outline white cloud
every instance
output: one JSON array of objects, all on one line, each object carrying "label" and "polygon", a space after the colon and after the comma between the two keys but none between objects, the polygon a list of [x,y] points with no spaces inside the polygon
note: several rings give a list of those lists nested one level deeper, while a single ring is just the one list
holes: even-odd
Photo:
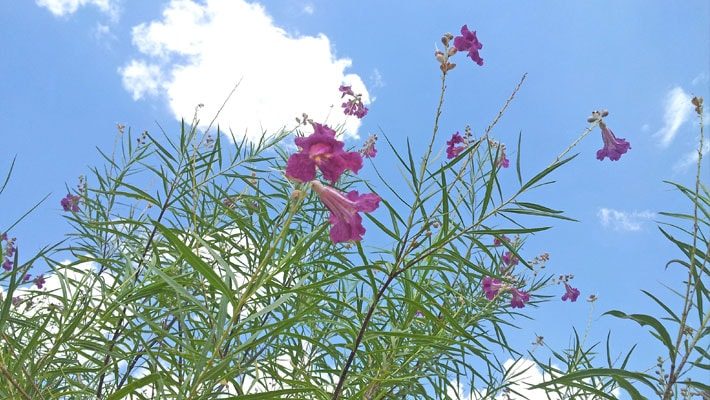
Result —
[{"label": "white cloud", "polygon": [[206,0],[203,4],[190,0],[171,0],[164,10],[161,19],[133,27],[133,42],[147,61],[133,59],[121,71],[124,87],[137,99],[150,95],[166,98],[170,109],[177,119],[192,116],[197,105],[202,104],[200,127],[205,128],[222,105],[235,82],[242,81],[216,122],[225,130],[231,128],[235,136],[259,137],[263,130],[274,133],[284,127],[293,127],[297,116],[305,112],[313,119],[333,126],[343,124],[347,133],[355,137],[361,122],[354,117],[347,117],[342,113],[339,86],[343,82],[352,85],[355,92],[363,93],[363,100],[367,105],[371,99],[360,76],[344,72],[351,66],[351,60],[335,57],[329,39],[323,34],[316,36],[293,36],[275,25],[263,6],[240,0]]},{"label": "white cloud", "polygon": [[117,0],[36,0],[36,4],[49,10],[54,16],[61,17],[73,14],[81,7],[89,5],[95,6],[101,11],[110,16],[113,21],[118,19],[119,12]]},{"label": "white cloud", "polygon": [[[697,148],[684,154],[676,163],[673,167],[676,172],[682,171],[693,165],[697,164],[698,158],[698,152]],[[710,150],[710,142],[704,141],[702,148],[702,152],[703,156],[707,155]]]},{"label": "white cloud", "polygon": [[606,228],[611,228],[618,231],[640,231],[645,221],[653,219],[656,214],[650,211],[646,210],[639,212],[636,211],[630,212],[621,211],[607,208],[600,208],[597,214],[602,225]]},{"label": "white cloud", "polygon": [[691,96],[680,87],[675,87],[666,94],[664,117],[664,126],[653,135],[658,138],[660,146],[665,147],[669,146],[677,134],[680,128],[689,118],[693,109],[691,102]]},{"label": "white cloud", "polygon": [[148,64],[143,61],[132,60],[129,64],[118,70],[121,74],[124,87],[131,92],[134,100],[138,100],[142,98],[146,95],[156,95],[161,88],[162,74],[159,66],[152,64]]},{"label": "white cloud", "polygon": [[[506,371],[505,376],[505,380],[508,384],[506,393],[501,393],[493,398],[497,400],[561,400],[565,399],[592,400],[597,398],[596,396],[588,395],[579,392],[579,390],[571,387],[557,387],[562,391],[561,395],[553,392],[548,393],[543,389],[532,389],[531,387],[541,383],[550,379],[550,375],[542,371],[533,360],[524,358],[517,360],[509,359],[504,362],[503,366]],[[450,398],[458,400],[477,400],[491,397],[485,391],[477,390],[470,391],[464,389],[463,385],[451,382],[447,391],[447,394]],[[613,389],[612,395],[618,398],[620,393],[619,389]]]},{"label": "white cloud", "polygon": [[303,12],[310,15],[314,14],[315,10],[315,8],[313,4],[312,3],[308,3],[303,6]]}]

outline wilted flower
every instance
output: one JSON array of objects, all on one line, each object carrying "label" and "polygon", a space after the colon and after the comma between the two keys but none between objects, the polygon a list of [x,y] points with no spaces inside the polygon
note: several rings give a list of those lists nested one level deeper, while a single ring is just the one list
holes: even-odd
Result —
[{"label": "wilted flower", "polygon": [[515,288],[512,288],[511,291],[512,294],[511,303],[510,302],[512,308],[523,308],[525,304],[529,301],[529,295],[527,292],[519,290]]},{"label": "wilted flower", "polygon": [[580,291],[576,288],[571,287],[567,282],[564,282],[565,288],[565,293],[562,297],[561,300],[565,301],[569,299],[571,302],[575,302],[580,294]]},{"label": "wilted flower", "polygon": [[502,261],[508,266],[513,266],[517,265],[519,260],[518,259],[515,255],[508,251],[506,251],[502,256]]},{"label": "wilted flower", "polygon": [[510,243],[510,239],[505,235],[503,235],[499,237],[495,237],[493,243],[494,246],[499,246],[503,244],[504,242],[506,243]]},{"label": "wilted flower", "polygon": [[67,196],[61,199],[60,203],[64,211],[78,212],[80,210],[79,207],[80,196],[76,195],[67,194]]},{"label": "wilted flower", "polygon": [[457,157],[466,147],[465,145],[458,146],[456,145],[465,143],[465,141],[458,131],[452,135],[451,139],[447,141],[447,148],[446,152],[447,154],[447,158],[450,159]]},{"label": "wilted flower", "polygon": [[607,126],[602,120],[599,124],[601,129],[604,147],[596,152],[596,157],[598,160],[602,160],[606,157],[613,161],[616,161],[631,148],[630,143],[621,138],[616,138],[612,131]]},{"label": "wilted flower", "polygon": [[374,134],[369,136],[360,152],[364,157],[369,158],[373,158],[377,155],[377,150],[375,147],[376,142],[378,138],[376,134]]},{"label": "wilted flower", "polygon": [[12,298],[12,305],[15,307],[19,306],[21,304],[22,300],[23,299],[19,296],[15,296],[13,297]]},{"label": "wilted flower", "polygon": [[500,280],[487,276],[483,278],[482,284],[485,295],[488,300],[492,300],[499,292],[502,287],[502,284]]},{"label": "wilted flower", "polygon": [[482,45],[477,38],[476,31],[470,32],[466,24],[461,27],[461,36],[454,37],[454,44],[455,48],[459,51],[468,51],[468,56],[481,67],[483,64],[483,60],[479,54],[479,50],[482,49]]},{"label": "wilted flower", "polygon": [[46,281],[44,278],[44,274],[39,274],[33,281],[35,285],[36,285],[38,289],[42,289]]},{"label": "wilted flower", "polygon": [[313,180],[316,174],[316,166],[320,169],[326,179],[333,183],[337,181],[345,170],[350,170],[357,173],[362,166],[362,156],[357,152],[347,152],[343,151],[344,143],[335,138],[335,131],[325,125],[313,123],[314,132],[306,137],[296,137],[295,142],[301,151],[291,155],[288,160],[286,170],[286,176],[304,183]]},{"label": "wilted flower", "polygon": [[330,218],[331,227],[330,232],[330,237],[333,243],[353,241],[360,241],[365,232],[359,212],[371,212],[378,208],[380,200],[378,195],[371,193],[361,195],[356,191],[351,191],[345,195],[341,192],[331,187],[326,186],[316,180],[312,180],[311,186],[331,213]]}]

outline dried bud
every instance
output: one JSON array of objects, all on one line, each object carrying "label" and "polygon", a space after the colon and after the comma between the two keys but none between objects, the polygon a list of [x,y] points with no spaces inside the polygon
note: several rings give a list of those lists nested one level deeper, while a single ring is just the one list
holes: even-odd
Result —
[{"label": "dried bud", "polygon": [[305,195],[306,194],[302,191],[297,189],[291,193],[291,199],[295,200],[293,201],[298,201],[304,197]]},{"label": "dried bud", "polygon": [[601,110],[600,113],[602,117],[607,117],[609,114],[608,110],[604,109],[605,110]]},{"label": "dried bud", "polygon": [[435,58],[443,65],[446,61],[446,57],[445,57],[443,52],[437,50],[436,52],[435,50]]},{"label": "dried bud", "polygon": [[441,41],[444,45],[444,46],[448,47],[450,42],[453,38],[453,35],[450,33],[446,33],[442,36]]},{"label": "dried bud", "polygon": [[695,96],[691,101],[694,106],[695,106],[695,110],[698,115],[702,115],[703,105],[703,98],[701,97]]},{"label": "dried bud", "polygon": [[452,47],[448,49],[448,53],[449,57],[450,57],[456,54],[458,50],[457,51],[456,47]]}]

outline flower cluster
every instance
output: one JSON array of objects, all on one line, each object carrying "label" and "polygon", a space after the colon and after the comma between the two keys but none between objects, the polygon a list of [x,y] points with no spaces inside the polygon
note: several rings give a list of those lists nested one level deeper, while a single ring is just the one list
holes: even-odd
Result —
[{"label": "flower cluster", "polygon": [[529,293],[508,285],[503,284],[501,280],[487,276],[482,279],[482,284],[485,295],[488,300],[492,300],[502,292],[509,292],[512,294],[510,304],[512,308],[523,308],[524,306],[530,299]]},{"label": "flower cluster", "polygon": [[599,111],[593,111],[591,116],[586,120],[591,123],[596,122],[597,121],[601,130],[604,147],[596,152],[596,158],[600,161],[607,157],[612,161],[616,161],[620,159],[621,155],[625,154],[631,147],[629,142],[622,138],[617,138],[612,131],[608,128],[603,119],[605,117],[609,114],[607,110],[603,110]]},{"label": "flower cluster", "polygon": [[3,241],[5,242],[5,248],[3,252],[5,257],[2,264],[2,268],[6,271],[11,271],[13,268],[13,263],[12,259],[16,251],[15,242],[17,238],[8,238],[7,233],[3,233],[0,237],[0,242]]},{"label": "flower cluster", "polygon": [[[465,24],[460,29],[461,35],[455,37],[449,33],[444,34],[441,39],[444,46],[444,51],[436,50],[434,55],[440,65],[440,68],[444,74],[456,67],[456,64],[449,61],[451,57],[460,51],[469,53],[467,55],[479,66],[483,66],[483,60],[480,56],[479,52],[482,48],[482,44],[478,39],[475,31],[471,32]],[[453,38],[453,46],[450,48],[450,43]]]},{"label": "flower cluster", "polygon": [[356,116],[357,118],[361,119],[367,114],[369,110],[364,104],[362,100],[362,93],[355,94],[352,90],[352,86],[341,85],[338,90],[342,93],[341,98],[347,96],[350,98],[342,104],[344,110],[344,114]]},{"label": "flower cluster", "polygon": [[447,159],[452,159],[458,156],[462,151],[466,149],[467,146],[466,141],[463,136],[462,137],[458,131],[452,135],[451,139],[447,141],[447,147],[446,151],[447,155]]},{"label": "flower cluster", "polygon": [[478,39],[475,31],[471,32],[465,24],[460,29],[461,35],[454,38],[454,46],[457,51],[467,51],[469,56],[474,62],[480,66],[484,63],[482,58],[480,57],[479,50],[482,49],[482,45]]},{"label": "flower cluster", "polygon": [[373,193],[361,194],[353,190],[346,194],[332,187],[322,184],[316,177],[316,169],[320,170],[324,178],[335,184],[343,173],[347,170],[357,173],[362,166],[362,155],[358,152],[347,152],[343,150],[344,143],[335,138],[336,132],[324,124],[313,123],[314,132],[306,137],[298,137],[294,140],[300,151],[291,155],[287,161],[286,176],[291,179],[304,183],[308,182],[323,203],[330,212],[330,237],[333,243],[360,241],[365,232],[359,212],[371,212],[379,207],[380,197]]}]

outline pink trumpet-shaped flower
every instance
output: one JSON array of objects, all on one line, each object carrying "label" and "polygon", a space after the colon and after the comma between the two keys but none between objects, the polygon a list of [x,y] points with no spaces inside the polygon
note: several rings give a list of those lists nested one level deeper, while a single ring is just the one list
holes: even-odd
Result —
[{"label": "pink trumpet-shaped flower", "polygon": [[488,276],[484,277],[482,282],[483,288],[485,295],[488,300],[492,300],[498,294],[502,287],[502,284],[500,280]]},{"label": "pink trumpet-shaped flower", "polygon": [[324,185],[317,180],[313,180],[310,185],[318,195],[321,200],[330,212],[330,220],[331,226],[330,233],[330,237],[333,243],[353,241],[360,241],[365,232],[359,212],[371,212],[378,208],[380,200],[378,195],[371,193],[361,195],[356,191],[351,191],[345,195],[336,189]]},{"label": "pink trumpet-shaped flower", "polygon": [[[446,151],[447,155],[447,159],[452,159],[456,157],[466,148],[464,139],[458,131],[452,135],[451,139],[447,141],[447,147]],[[458,144],[462,144],[462,145],[457,147]]]},{"label": "pink trumpet-shaped flower", "polygon": [[466,24],[461,27],[461,32],[462,36],[458,36],[454,38],[454,47],[459,51],[468,51],[468,56],[481,67],[484,63],[479,54],[479,50],[482,49],[482,45],[476,35],[476,31],[470,32]]},{"label": "pink trumpet-shaped flower", "polygon": [[67,196],[61,199],[60,203],[64,211],[78,212],[80,210],[79,207],[80,196],[76,195],[67,194]]},{"label": "pink trumpet-shaped flower", "polygon": [[571,287],[567,282],[564,282],[565,288],[565,293],[562,297],[561,300],[565,301],[569,299],[571,302],[575,302],[580,294],[580,291],[576,288]]},{"label": "pink trumpet-shaped flower", "polygon": [[38,289],[42,289],[46,281],[44,277],[44,274],[39,274],[33,281],[35,285],[36,285]]},{"label": "pink trumpet-shaped flower", "polygon": [[523,308],[525,304],[529,301],[530,296],[527,292],[519,290],[515,288],[512,288],[511,291],[512,294],[511,303],[510,302],[512,308]]},{"label": "pink trumpet-shaped flower", "polygon": [[517,257],[512,253],[508,251],[506,251],[501,257],[503,262],[508,266],[513,266],[517,265],[519,261]]},{"label": "pink trumpet-shaped flower", "polygon": [[602,138],[604,143],[604,147],[596,152],[596,158],[603,161],[605,157],[609,157],[610,160],[615,161],[619,160],[621,156],[627,152],[631,147],[629,142],[622,138],[616,138],[612,131],[608,128],[604,122],[600,122],[599,125],[602,132]]},{"label": "pink trumpet-shaped flower", "polygon": [[288,160],[286,170],[286,176],[304,183],[315,179],[316,173],[316,167],[322,171],[324,178],[335,184],[346,169],[357,173],[362,166],[362,156],[357,152],[347,152],[343,151],[344,143],[335,138],[335,131],[325,125],[313,123],[314,132],[306,137],[296,137],[295,144],[300,148],[300,152],[291,155]]}]

